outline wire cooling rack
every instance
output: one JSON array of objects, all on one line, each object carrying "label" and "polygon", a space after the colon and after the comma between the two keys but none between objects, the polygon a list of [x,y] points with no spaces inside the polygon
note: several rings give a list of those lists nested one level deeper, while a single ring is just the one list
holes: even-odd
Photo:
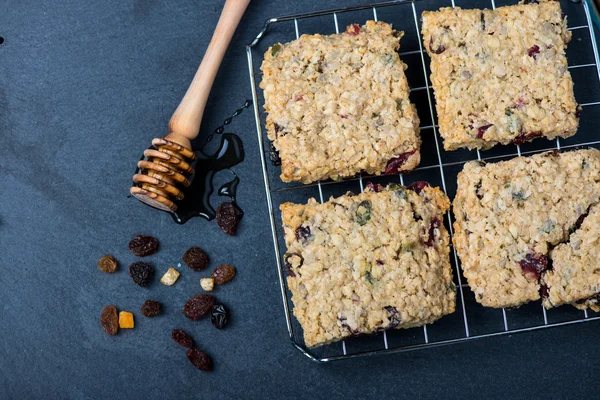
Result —
[{"label": "wire cooling rack", "polygon": [[[487,151],[460,150],[449,152],[443,151],[441,139],[437,130],[434,98],[429,79],[429,60],[423,49],[420,31],[420,16],[422,11],[451,6],[466,8],[492,8],[516,3],[491,0],[398,0],[360,6],[273,18],[269,19],[253,41],[247,47],[247,54],[257,131],[278,274],[289,336],[294,346],[312,360],[323,362],[387,353],[392,353],[462,342],[470,340],[596,320],[600,320],[600,314],[565,306],[547,311],[537,302],[527,304],[517,309],[499,309],[485,308],[477,303],[460,270],[458,257],[454,249],[451,257],[455,282],[458,288],[456,312],[422,328],[384,331],[373,335],[348,338],[340,342],[312,349],[304,345],[301,328],[290,312],[293,306],[285,278],[286,274],[282,261],[285,249],[279,205],[287,201],[304,204],[311,196],[322,202],[330,196],[338,196],[350,191],[362,190],[367,181],[385,184],[391,182],[405,184],[424,179],[443,189],[452,200],[456,190],[456,178],[466,161],[477,160],[497,161],[527,154],[585,146],[600,147],[600,133],[596,133],[600,124],[600,65],[596,39],[588,6],[585,2],[560,1],[573,36],[567,50],[569,68],[575,84],[575,96],[583,108],[579,132],[571,138],[552,141],[541,139],[522,145],[497,146]],[[281,168],[269,162],[271,151],[266,134],[262,92],[256,90],[262,75],[259,69],[264,53],[270,45],[295,39],[304,33],[338,33],[351,23],[363,24],[368,19],[381,20],[393,24],[395,29],[404,31],[405,35],[401,42],[400,57],[408,66],[406,73],[411,89],[410,97],[421,119],[422,155],[421,165],[408,175],[362,176],[337,182],[327,181],[308,185],[283,183],[279,178]],[[452,215],[447,213],[444,223],[452,236]]]}]

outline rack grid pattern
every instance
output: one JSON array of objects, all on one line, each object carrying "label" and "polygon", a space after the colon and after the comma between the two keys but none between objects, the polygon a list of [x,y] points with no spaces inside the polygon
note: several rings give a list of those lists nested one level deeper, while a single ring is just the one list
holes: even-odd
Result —
[{"label": "rack grid pattern", "polygon": [[[255,67],[254,57],[262,57],[262,53],[256,51],[258,45],[274,25],[285,22],[293,22],[294,34],[297,39],[300,35],[299,21],[325,17],[330,17],[336,33],[340,32],[339,14],[370,11],[372,20],[378,21],[378,10],[392,8],[401,13],[406,13],[410,7],[419,49],[399,53],[402,58],[409,56],[419,56],[425,85],[411,88],[411,94],[425,91],[427,103],[417,110],[420,115],[429,114],[431,125],[420,126],[423,141],[435,141],[436,164],[419,166],[413,173],[419,171],[431,179],[438,180],[445,193],[450,195],[446,183],[447,169],[461,165],[470,160],[492,161],[551,150],[600,145],[598,135],[582,135],[581,131],[575,136],[584,139],[580,142],[563,144],[558,137],[551,145],[524,151],[519,145],[502,147],[513,148],[512,152],[486,156],[488,152],[472,151],[457,161],[444,161],[440,147],[441,139],[437,130],[434,102],[419,26],[419,16],[416,5],[426,2],[419,0],[397,0],[361,6],[274,18],[269,19],[251,44],[246,46],[257,131],[267,199],[278,274],[289,336],[294,346],[312,360],[322,362],[412,350],[461,342],[474,339],[535,330],[550,327],[600,320],[600,314],[588,315],[587,311],[577,311],[566,320],[551,321],[547,312],[538,302],[534,306],[541,308],[539,323],[529,323],[525,326],[511,327],[507,310],[487,309],[487,312],[501,313],[501,325],[498,330],[480,333],[475,333],[471,327],[482,323],[468,317],[469,312],[465,296],[470,290],[463,280],[456,251],[453,246],[453,266],[458,288],[456,314],[462,314],[461,321],[455,321],[452,331],[456,331],[456,324],[462,324],[460,331],[449,338],[435,339],[430,336],[427,325],[410,331],[422,329],[420,340],[412,336],[409,341],[391,345],[388,337],[397,331],[386,331],[370,337],[366,349],[362,343],[357,347],[358,351],[349,350],[353,342],[362,338],[351,338],[341,341],[341,345],[331,345],[322,352],[304,347],[299,325],[292,319],[290,298],[285,279],[286,273],[281,259],[285,249],[275,212],[280,204],[273,199],[275,194],[284,195],[290,191],[299,191],[317,188],[319,201],[324,202],[324,189],[341,182],[319,182],[307,185],[293,184],[277,188],[272,188],[280,183],[270,170],[278,170],[278,167],[268,167],[268,139],[265,134],[257,83],[260,73]],[[590,70],[585,74],[596,84],[600,84],[600,61],[589,9],[585,2],[574,2],[587,23],[567,28],[572,31],[586,32],[590,42],[593,62],[569,65],[571,71],[581,69]],[[376,180],[380,177],[359,176],[341,181],[347,184],[357,184],[362,192],[366,179]],[[593,111],[594,106],[600,106],[600,100],[579,104],[590,113],[599,114],[599,109]],[[448,211],[445,223],[452,237],[452,215]],[[404,186],[404,176],[400,173],[397,178]],[[451,0],[451,6],[456,8],[458,0]],[[491,0],[491,7],[496,8],[495,0]],[[474,303],[473,307],[482,307]]]}]

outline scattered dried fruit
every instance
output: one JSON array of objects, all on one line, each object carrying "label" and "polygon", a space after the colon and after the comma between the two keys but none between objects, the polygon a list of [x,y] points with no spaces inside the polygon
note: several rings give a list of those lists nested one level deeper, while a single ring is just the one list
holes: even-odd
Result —
[{"label": "scattered dried fruit", "polygon": [[173,268],[169,268],[167,271],[160,280],[161,283],[167,286],[172,286],[178,279],[180,275],[180,272]]},{"label": "scattered dried fruit", "polygon": [[528,49],[528,56],[532,57],[535,59],[537,59],[537,54],[541,53],[540,52],[540,49],[538,45],[535,45]]},{"label": "scattered dried fruit", "polygon": [[107,273],[111,273],[115,272],[118,268],[118,263],[116,259],[112,256],[110,255],[106,255],[102,257],[101,257],[98,262],[98,267],[102,272]]},{"label": "scattered dried fruit", "polygon": [[217,208],[216,213],[216,217],[217,223],[223,232],[229,235],[235,235],[237,231],[237,226],[239,222],[243,217],[243,213],[241,209],[235,204],[231,202],[224,202]]},{"label": "scattered dried fruit", "polygon": [[193,340],[191,336],[184,331],[180,329],[174,329],[172,332],[172,339],[178,344],[182,346],[187,348],[191,348],[193,344]]},{"label": "scattered dried fruit", "polygon": [[154,254],[158,250],[159,244],[158,240],[152,236],[136,235],[129,243],[129,249],[135,256],[142,257],[148,256]]},{"label": "scattered dried fruit", "polygon": [[437,48],[434,48],[433,45],[433,38],[430,39],[429,47],[431,52],[435,54],[439,54],[443,53],[446,49],[443,45],[440,44]]},{"label": "scattered dried fruit", "polygon": [[207,371],[212,371],[212,362],[207,354],[197,349],[189,349],[187,352],[187,356],[189,360],[194,366],[200,370]]},{"label": "scattered dried fruit", "polygon": [[494,125],[492,124],[487,124],[477,128],[477,138],[482,138],[485,132],[486,131],[491,127]]},{"label": "scattered dried fruit", "polygon": [[214,297],[208,294],[196,294],[189,299],[185,304],[183,310],[184,315],[189,319],[194,320],[198,320],[209,313],[210,313],[215,302]]},{"label": "scattered dried fruit", "polygon": [[396,174],[402,171],[402,167],[406,162],[410,156],[416,153],[417,149],[404,153],[397,157],[390,159],[387,164],[385,168],[385,174]]},{"label": "scattered dried fruit", "polygon": [[228,319],[227,318],[227,314],[226,310],[224,306],[220,304],[213,305],[211,316],[211,323],[218,329],[224,328],[227,323]]},{"label": "scattered dried fruit", "polygon": [[384,190],[384,187],[380,184],[375,184],[371,182],[368,182],[365,188],[369,189],[374,192],[378,193]]},{"label": "scattered dried fruit", "polygon": [[346,33],[351,36],[355,36],[359,34],[360,32],[360,26],[357,24],[350,24],[352,25],[348,25],[346,29]]},{"label": "scattered dried fruit", "polygon": [[212,278],[203,278],[200,280],[200,284],[202,288],[206,291],[212,291],[214,287],[214,279]]},{"label": "scattered dried fruit", "polygon": [[134,321],[133,314],[129,312],[125,311],[121,311],[119,314],[118,325],[119,323],[119,328],[124,329],[130,329],[134,328]]},{"label": "scattered dried fruit", "polygon": [[407,189],[411,190],[417,193],[419,193],[426,187],[430,186],[430,184],[428,182],[424,181],[416,181],[408,186]]},{"label": "scattered dried fruit", "polygon": [[130,265],[129,269],[130,275],[135,284],[139,286],[143,287],[147,286],[152,279],[154,270],[150,264],[143,262],[135,262]]},{"label": "scattered dried fruit", "polygon": [[222,264],[216,268],[213,272],[211,276],[216,284],[223,284],[228,282],[232,280],[235,276],[236,272],[235,268],[231,265],[227,264]]},{"label": "scattered dried fruit", "polygon": [[152,317],[157,315],[160,314],[161,310],[161,305],[159,302],[152,300],[146,300],[142,306],[141,308],[141,312],[143,316],[148,317]]},{"label": "scattered dried fruit", "polygon": [[204,269],[208,264],[209,260],[206,254],[201,248],[197,247],[192,247],[186,251],[182,258],[185,263],[193,270],[198,271]]},{"label": "scattered dried fruit", "polygon": [[548,258],[546,255],[538,253],[529,253],[518,263],[521,267],[523,273],[528,280],[533,281],[538,281],[540,274],[548,268]]},{"label": "scattered dried fruit", "polygon": [[297,240],[302,243],[306,243],[310,238],[312,234],[311,235],[311,231],[310,227],[299,226],[295,231],[295,235]]},{"label": "scattered dried fruit", "polygon": [[114,335],[118,332],[119,324],[119,319],[116,307],[112,305],[108,305],[103,308],[100,319],[101,325],[105,332],[110,335]]}]

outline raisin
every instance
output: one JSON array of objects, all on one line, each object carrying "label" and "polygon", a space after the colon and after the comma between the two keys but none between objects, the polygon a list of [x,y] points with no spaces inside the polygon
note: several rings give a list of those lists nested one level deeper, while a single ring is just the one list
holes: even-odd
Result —
[{"label": "raisin", "polygon": [[211,323],[218,329],[224,328],[227,323],[228,319],[227,318],[227,314],[226,310],[224,306],[220,304],[217,304],[212,307],[211,319]]},{"label": "raisin", "polygon": [[544,271],[548,269],[548,256],[538,253],[529,253],[518,263],[521,267],[523,274],[529,279],[527,280],[536,281],[539,279],[540,274]]},{"label": "raisin", "polygon": [[487,124],[482,126],[478,128],[477,129],[477,138],[482,138],[484,134],[484,132],[492,126],[494,125],[492,124]]},{"label": "raisin", "polygon": [[528,49],[528,56],[533,57],[536,61],[537,59],[537,54],[541,53],[540,52],[540,49],[538,45],[533,45],[532,47]]},{"label": "raisin", "polygon": [[416,149],[411,151],[403,153],[397,157],[390,159],[387,164],[385,168],[385,174],[395,174],[400,172],[403,164],[405,164],[408,159],[411,155],[415,154],[417,150]]},{"label": "raisin", "polygon": [[239,221],[243,218],[243,213],[241,209],[235,204],[231,202],[224,202],[217,208],[216,213],[216,217],[217,223],[221,230],[228,235],[232,236],[236,234]]},{"label": "raisin", "polygon": [[295,235],[297,240],[302,243],[306,243],[310,238],[311,236],[311,232],[310,227],[306,227],[300,226],[295,230]]},{"label": "raisin", "polygon": [[359,34],[360,32],[360,26],[357,24],[350,24],[352,25],[348,25],[346,29],[346,33],[351,36],[355,36]]},{"label": "raisin", "polygon": [[232,280],[235,276],[236,272],[235,268],[231,265],[227,264],[222,264],[216,268],[213,272],[211,276],[214,279],[214,283],[219,284],[223,284],[228,282]]},{"label": "raisin", "polygon": [[110,335],[114,335],[118,332],[119,324],[119,319],[116,307],[112,305],[108,305],[103,308],[100,319],[102,328],[104,329],[106,333]]},{"label": "raisin", "polygon": [[416,181],[408,186],[407,189],[414,191],[418,194],[419,193],[426,187],[429,187],[430,185],[428,182],[424,181]]},{"label": "raisin", "polygon": [[375,184],[371,182],[369,182],[366,184],[366,188],[367,188],[374,192],[378,193],[382,191],[384,189],[382,185],[380,184]]},{"label": "raisin", "polygon": [[548,287],[546,284],[542,284],[539,289],[539,291],[540,297],[545,298],[547,298],[549,295]]},{"label": "raisin", "polygon": [[159,243],[157,239],[151,236],[137,235],[130,241],[128,246],[130,250],[135,256],[142,257],[148,256],[153,254],[157,252],[159,245]]},{"label": "raisin", "polygon": [[212,366],[212,362],[207,354],[197,349],[189,349],[187,352],[187,356],[189,360],[194,366],[200,370],[207,371],[212,371],[213,367]]},{"label": "raisin", "polygon": [[434,217],[430,225],[428,232],[428,238],[424,243],[425,245],[429,247],[433,246],[435,237],[435,229],[439,229],[440,225],[441,227],[441,222],[438,217]]},{"label": "raisin", "polygon": [[211,311],[215,301],[214,297],[208,294],[196,294],[189,299],[185,304],[183,310],[185,316],[189,319],[194,320],[198,320],[209,313]]},{"label": "raisin", "polygon": [[146,300],[141,307],[141,312],[143,316],[148,317],[152,317],[157,315],[160,314],[161,310],[161,305],[159,302],[152,300]]},{"label": "raisin", "polygon": [[439,54],[443,53],[446,49],[443,45],[439,44],[441,45],[437,48],[435,50],[433,47],[433,38],[430,39],[429,47],[430,51],[435,54]]},{"label": "raisin", "polygon": [[193,344],[193,340],[191,336],[187,333],[184,331],[180,329],[174,329],[172,332],[172,339],[178,344],[182,346],[187,348],[191,348]]},{"label": "raisin", "polygon": [[[288,271],[288,275],[292,277],[296,276],[293,270],[294,267],[298,269],[302,267],[304,260],[303,256],[297,253],[286,253],[284,256],[284,262],[286,267]],[[297,264],[295,261],[296,257],[298,260]]]},{"label": "raisin", "polygon": [[135,262],[130,265],[129,269],[130,275],[135,284],[139,286],[144,287],[148,285],[152,279],[154,270],[150,264],[143,262]]},{"label": "raisin", "polygon": [[542,132],[535,132],[527,133],[521,132],[513,141],[514,144],[519,145],[523,144],[535,138],[543,136]]},{"label": "raisin", "polygon": [[372,206],[370,200],[364,200],[358,204],[355,214],[355,220],[358,224],[362,226],[366,224],[371,218],[372,214]]},{"label": "raisin", "polygon": [[98,267],[102,272],[107,273],[111,273],[115,272],[118,268],[118,263],[116,259],[112,256],[110,255],[106,255],[102,257],[101,257],[98,262]]},{"label": "raisin", "polygon": [[392,329],[396,327],[401,324],[401,317],[399,313],[395,307],[391,306],[385,306],[384,308],[388,313],[388,318],[390,322],[386,329]]},{"label": "raisin", "polygon": [[197,247],[192,247],[187,250],[184,254],[182,258],[185,263],[192,269],[196,271],[199,271],[207,267],[209,260],[206,254],[201,248]]}]

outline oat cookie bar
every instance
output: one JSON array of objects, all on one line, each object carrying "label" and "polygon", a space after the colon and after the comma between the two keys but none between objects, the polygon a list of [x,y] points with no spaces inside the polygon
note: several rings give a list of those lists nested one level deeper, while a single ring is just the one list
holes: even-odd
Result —
[{"label": "oat cookie bar", "polygon": [[474,161],[465,164],[463,171],[459,173],[457,193],[453,203],[455,217],[453,242],[460,258],[463,271],[478,302],[485,306],[496,307],[516,307],[531,301],[540,299],[540,292],[544,293],[540,281],[541,274],[551,266],[552,248],[569,239],[570,232],[577,227],[579,218],[600,199],[600,151],[595,148],[561,153],[547,152],[528,157],[518,157],[508,161],[490,164]]},{"label": "oat cookie bar", "polygon": [[558,137],[566,138],[575,134],[578,126],[579,108],[573,95],[573,83],[568,68],[565,49],[571,38],[558,1],[547,1],[502,7],[493,10],[463,10],[459,8],[443,8],[436,12],[424,12],[422,16],[422,30],[424,45],[431,59],[431,80],[434,88],[440,133],[444,139],[445,150],[454,150],[461,147],[486,149],[498,144],[521,144],[538,137],[552,139]]},{"label": "oat cookie bar", "polygon": [[281,157],[281,178],[284,182],[297,181],[308,183],[329,178],[338,179],[355,175],[363,171],[369,174],[394,173],[415,169],[420,160],[419,122],[414,105],[409,102],[409,88],[404,72],[406,66],[400,59],[397,51],[403,32],[394,31],[391,25],[381,22],[368,21],[364,26],[350,25],[344,33],[329,35],[303,35],[298,39],[286,44],[279,43],[267,49],[261,69],[264,75],[260,86],[264,92],[268,136]]},{"label": "oat cookie bar", "polygon": [[352,335],[365,334],[387,329],[415,327],[430,323],[455,310],[455,291],[449,259],[449,236],[443,224],[443,214],[449,209],[449,201],[442,191],[419,182],[410,189],[397,185],[384,188],[379,185],[369,185],[363,193],[356,195],[348,194],[319,205],[313,198],[305,205],[285,203],[281,207],[287,251],[284,261],[288,269],[288,286],[292,293],[294,314],[302,326],[306,345],[312,347],[339,340]]},{"label": "oat cookie bar", "polygon": [[560,244],[551,251],[552,268],[544,272],[541,279],[542,285],[543,303],[546,308],[555,307],[564,304],[571,304],[580,309],[592,308],[596,312],[600,311],[600,205],[596,202],[590,209],[588,213],[582,215],[577,224],[576,229],[570,236],[568,242]]}]

